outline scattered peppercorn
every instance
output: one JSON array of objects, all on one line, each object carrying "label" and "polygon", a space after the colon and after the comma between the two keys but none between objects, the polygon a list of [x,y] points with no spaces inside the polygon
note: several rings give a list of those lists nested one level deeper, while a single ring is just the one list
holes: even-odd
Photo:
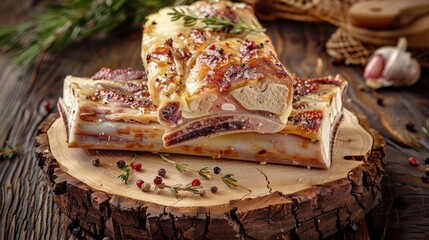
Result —
[{"label": "scattered peppercorn", "polygon": [[429,183],[429,177],[427,176],[422,176],[421,178],[422,182],[427,183]]},{"label": "scattered peppercorn", "polygon": [[199,193],[200,196],[203,197],[206,195],[206,191],[204,190],[200,190]]},{"label": "scattered peppercorn", "polygon": [[259,49],[263,48],[264,44],[263,43],[259,43],[257,46],[258,50]]},{"label": "scattered peppercorn", "polygon": [[427,157],[425,161],[425,164],[429,165],[429,157]]},{"label": "scattered peppercorn", "polygon": [[158,186],[159,185],[162,183],[162,178],[160,176],[156,176],[154,180],[154,184]]},{"label": "scattered peppercorn", "polygon": [[151,186],[149,183],[144,183],[142,187],[142,191],[144,192],[148,192],[150,190]]},{"label": "scattered peppercorn", "polygon": [[126,162],[123,160],[118,160],[116,164],[117,167],[121,169],[125,167],[126,166]]},{"label": "scattered peppercorn", "polygon": [[201,185],[201,183],[198,179],[194,179],[192,182],[192,186],[196,187]]},{"label": "scattered peppercorn", "polygon": [[158,176],[163,177],[167,176],[166,175],[166,170],[163,168],[162,168],[158,170]]},{"label": "scattered peppercorn", "polygon": [[246,67],[245,66],[244,62],[243,64],[242,62],[240,66],[242,67],[240,68],[242,68]]},{"label": "scattered peppercorn", "polygon": [[223,48],[219,48],[218,50],[219,54],[221,54],[225,51],[224,50]]},{"label": "scattered peppercorn", "polygon": [[417,131],[415,128],[415,125],[411,122],[407,122],[405,126],[408,131],[414,133],[418,132]]},{"label": "scattered peppercorn", "polygon": [[43,104],[43,106],[46,112],[49,112],[51,109],[52,108],[50,102],[49,101],[45,101]]},{"label": "scattered peppercorn", "polygon": [[218,167],[214,167],[213,172],[216,174],[220,174],[221,173],[221,169]]},{"label": "scattered peppercorn", "polygon": [[256,43],[253,41],[246,40],[244,43],[244,45],[248,48],[246,49],[252,50],[256,48]]},{"label": "scattered peppercorn", "polygon": [[92,164],[97,167],[100,166],[100,159],[97,158],[92,160]]},{"label": "scattered peppercorn", "polygon": [[142,164],[138,162],[134,162],[132,165],[132,168],[136,171],[140,171],[142,167]]},{"label": "scattered peppercorn", "polygon": [[218,191],[218,187],[216,186],[212,186],[211,189],[212,194],[213,193],[217,193]]},{"label": "scattered peppercorn", "polygon": [[213,44],[208,48],[211,50],[215,50],[216,46]]},{"label": "scattered peppercorn", "polygon": [[383,107],[384,105],[384,99],[382,98],[377,98],[376,102],[377,102],[378,105]]},{"label": "scattered peppercorn", "polygon": [[141,188],[144,182],[143,180],[137,180],[136,183],[137,187]]},{"label": "scattered peppercorn", "polygon": [[409,157],[408,159],[408,163],[412,166],[414,167],[418,165],[417,160],[417,158],[415,157]]}]

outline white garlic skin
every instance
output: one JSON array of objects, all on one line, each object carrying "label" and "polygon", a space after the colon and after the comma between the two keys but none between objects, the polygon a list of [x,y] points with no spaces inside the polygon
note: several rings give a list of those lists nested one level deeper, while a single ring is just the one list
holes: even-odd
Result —
[{"label": "white garlic skin", "polygon": [[367,85],[373,88],[377,88],[389,86],[393,86],[397,87],[413,85],[420,77],[421,71],[419,63],[411,57],[411,54],[396,47],[383,47],[378,49],[374,52],[365,68],[364,75]]}]

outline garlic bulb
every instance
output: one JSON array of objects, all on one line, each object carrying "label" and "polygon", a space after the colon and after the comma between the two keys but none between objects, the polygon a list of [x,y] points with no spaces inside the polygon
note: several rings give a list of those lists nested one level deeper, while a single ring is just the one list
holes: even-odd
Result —
[{"label": "garlic bulb", "polygon": [[396,47],[381,47],[374,52],[365,68],[364,77],[366,80],[366,84],[370,87],[376,89],[387,86],[396,86],[396,87],[413,85],[420,77],[420,65],[416,60],[412,58],[410,53],[406,52],[407,42],[405,38],[400,38]]}]

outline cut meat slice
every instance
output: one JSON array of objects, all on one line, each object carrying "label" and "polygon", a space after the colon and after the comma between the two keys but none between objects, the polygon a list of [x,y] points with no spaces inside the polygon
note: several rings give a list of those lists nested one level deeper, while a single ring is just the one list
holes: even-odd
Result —
[{"label": "cut meat slice", "polygon": [[[198,22],[193,26],[187,28],[182,20],[171,21],[171,9],[166,8],[148,17],[144,30],[142,46],[142,57],[148,77],[148,87],[153,102],[157,105],[159,122],[166,129],[163,138],[165,147],[180,145],[198,138],[244,132],[275,133],[284,128],[292,108],[292,100],[293,88],[290,74],[278,60],[269,37],[261,32],[246,32],[239,34],[232,34],[227,31],[214,31]],[[215,16],[236,22],[240,22],[262,28],[257,20],[251,7],[241,3],[233,3],[226,1],[200,1],[190,6],[181,6],[176,8],[204,19]]]},{"label": "cut meat slice", "polygon": [[[263,162],[269,162],[326,168],[330,167],[331,155],[331,146],[338,121],[341,117],[342,103],[342,97],[348,84],[341,76],[304,80],[293,77],[294,92],[293,111],[289,118],[286,127],[274,134],[242,133],[213,137],[191,142],[170,148],[165,148],[162,139],[164,132],[163,126],[158,123],[156,108],[152,103],[144,80],[96,80],[69,76],[65,79],[64,88],[64,97],[59,102],[60,113],[65,122],[68,133],[68,146],[91,149],[135,150],[142,151],[174,153],[209,156],[217,158],[227,158]],[[221,125],[206,124],[206,126],[225,127]],[[129,77],[139,75],[128,73]],[[122,74],[119,78],[124,79]]]}]

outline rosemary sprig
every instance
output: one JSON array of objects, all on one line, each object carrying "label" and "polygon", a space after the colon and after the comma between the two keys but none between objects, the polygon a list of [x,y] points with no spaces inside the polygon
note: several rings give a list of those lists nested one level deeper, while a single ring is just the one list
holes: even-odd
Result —
[{"label": "rosemary sprig", "polygon": [[195,194],[200,194],[200,191],[197,189],[203,188],[203,186],[193,186],[190,184],[188,184],[184,186],[181,184],[177,184],[172,186],[167,185],[163,186],[166,188],[170,188],[172,195],[176,197],[177,199],[179,196],[179,191],[186,191]]},{"label": "rosemary sprig", "polygon": [[[33,63],[39,54],[43,52],[54,53],[60,50],[74,42],[82,40],[99,33],[103,34],[126,29],[130,29],[134,26],[141,26],[147,15],[163,7],[174,4],[176,0],[135,0],[131,1],[123,0],[60,0],[57,5],[50,5],[36,9],[31,20],[27,22],[3,26],[0,26],[0,50],[8,52],[15,58],[13,62],[18,65]],[[187,0],[188,3],[193,1]]]},{"label": "rosemary sprig", "polygon": [[183,173],[189,170],[190,171],[196,172],[202,177],[206,179],[210,179],[212,177],[217,177],[221,179],[227,186],[232,187],[238,187],[248,191],[251,192],[251,190],[239,184],[237,180],[233,178],[233,174],[215,174],[209,171],[207,167],[204,167],[200,169],[193,168],[189,166],[186,164],[178,163],[169,159],[168,158],[168,154],[159,154],[160,158],[167,162],[174,165],[175,167],[179,172]]},{"label": "rosemary sprig", "polygon": [[247,31],[250,32],[265,32],[267,29],[257,27],[257,24],[254,22],[252,22],[253,26],[246,24],[244,20],[240,18],[240,23],[235,22],[230,19],[226,17],[213,16],[207,17],[201,17],[199,16],[189,8],[182,9],[173,7],[169,13],[168,13],[171,17],[171,21],[175,21],[183,19],[184,23],[184,26],[189,27],[193,26],[199,21],[205,24],[204,28],[209,28],[215,31],[222,31],[224,30],[230,33],[235,34],[239,34]]},{"label": "rosemary sprig", "polygon": [[0,159],[10,159],[14,157],[19,150],[20,149],[16,146],[12,146],[8,145],[4,148],[0,148]]}]

